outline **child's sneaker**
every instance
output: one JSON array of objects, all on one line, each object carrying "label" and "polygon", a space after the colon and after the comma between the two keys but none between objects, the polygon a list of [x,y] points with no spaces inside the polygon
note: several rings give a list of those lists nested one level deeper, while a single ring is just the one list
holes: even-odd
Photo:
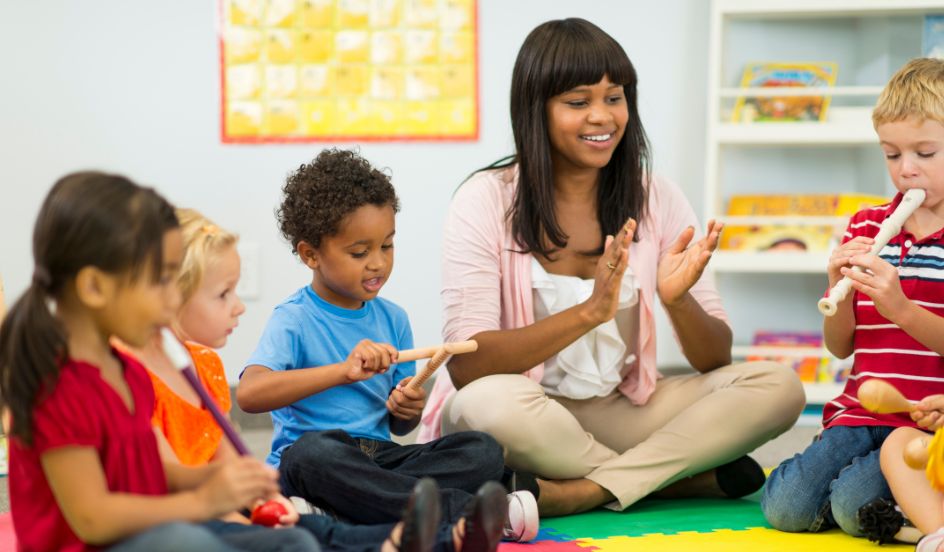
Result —
[{"label": "child's sneaker", "polygon": [[502,535],[503,539],[518,542],[527,542],[533,540],[537,535],[539,529],[540,521],[537,504],[533,494],[527,491],[518,491],[507,494],[508,508],[508,513]]},{"label": "child's sneaker", "polygon": [[944,528],[942,528],[921,538],[916,545],[915,552],[944,552]]},{"label": "child's sneaker", "polygon": [[860,529],[869,540],[880,544],[884,544],[897,542],[902,543],[917,543],[922,534],[902,513],[899,507],[891,500],[883,498],[878,498],[860,508],[857,513]]}]

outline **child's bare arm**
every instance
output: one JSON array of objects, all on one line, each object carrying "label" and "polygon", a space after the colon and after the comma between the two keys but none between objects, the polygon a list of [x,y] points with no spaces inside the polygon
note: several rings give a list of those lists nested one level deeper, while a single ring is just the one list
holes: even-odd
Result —
[{"label": "child's bare arm", "polygon": [[391,364],[396,362],[397,350],[389,344],[376,343],[363,339],[352,351],[344,362],[318,367],[287,370],[274,370],[258,365],[252,365],[246,368],[237,387],[236,398],[238,405],[247,412],[254,413],[266,412],[290,405],[309,396],[339,385],[343,385],[367,379],[377,373],[384,373]]},{"label": "child's bare arm", "polygon": [[110,492],[97,451],[89,447],[68,446],[49,451],[41,455],[41,463],[51,489],[69,526],[83,542],[94,545],[102,545],[114,542],[161,524],[173,521],[203,521],[247,505],[256,497],[266,496],[275,484],[274,479],[259,477],[247,479],[237,486],[218,474],[194,490],[163,496],[149,496]]}]

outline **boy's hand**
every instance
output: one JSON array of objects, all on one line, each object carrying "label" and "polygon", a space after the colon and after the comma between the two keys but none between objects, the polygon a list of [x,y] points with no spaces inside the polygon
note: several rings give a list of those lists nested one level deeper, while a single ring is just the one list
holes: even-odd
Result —
[{"label": "boy's hand", "polygon": [[839,246],[834,249],[827,264],[827,272],[830,288],[834,287],[843,277],[841,270],[843,267],[851,268],[850,260],[854,256],[868,254],[871,248],[874,243],[874,239],[863,236],[858,236]]},{"label": "boy's hand", "polygon": [[901,286],[898,269],[874,254],[852,256],[849,260],[852,265],[861,267],[862,271],[855,271],[848,267],[843,267],[840,272],[844,276],[849,276],[854,289],[866,295],[872,299],[878,312],[887,319],[894,322],[907,310],[910,302],[903,292]]},{"label": "boy's hand", "polygon": [[938,394],[927,396],[915,405],[915,409],[910,414],[912,420],[916,422],[918,426],[927,430],[935,431],[944,425],[944,395]]},{"label": "boy's hand", "polygon": [[349,383],[366,380],[376,374],[386,372],[391,364],[396,362],[398,352],[392,345],[381,343],[376,343],[366,339],[359,342],[351,352],[344,363],[346,368],[345,375]]},{"label": "boy's hand", "polygon": [[426,392],[421,386],[416,388],[408,388],[407,385],[414,377],[403,378],[391,392],[386,402],[386,406],[391,415],[399,419],[406,420],[412,420],[417,418],[421,415],[426,402]]}]

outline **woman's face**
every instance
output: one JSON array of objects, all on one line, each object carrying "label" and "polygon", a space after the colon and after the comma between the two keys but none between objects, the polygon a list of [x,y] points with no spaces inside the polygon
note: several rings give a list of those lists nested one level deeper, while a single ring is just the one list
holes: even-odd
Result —
[{"label": "woman's face", "polygon": [[550,98],[546,105],[549,138],[555,170],[568,169],[601,169],[607,165],[617,145],[622,138],[629,118],[627,102],[622,85],[612,83],[605,74],[601,81],[592,85],[582,85]]}]

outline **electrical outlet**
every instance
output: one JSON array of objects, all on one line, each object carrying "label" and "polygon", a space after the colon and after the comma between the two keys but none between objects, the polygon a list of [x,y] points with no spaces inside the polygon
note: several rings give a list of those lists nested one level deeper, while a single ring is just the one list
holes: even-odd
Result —
[{"label": "electrical outlet", "polygon": [[242,300],[253,300],[258,299],[260,293],[261,263],[260,254],[260,248],[257,242],[239,240],[237,248],[241,258],[241,276],[236,288],[236,292]]}]

